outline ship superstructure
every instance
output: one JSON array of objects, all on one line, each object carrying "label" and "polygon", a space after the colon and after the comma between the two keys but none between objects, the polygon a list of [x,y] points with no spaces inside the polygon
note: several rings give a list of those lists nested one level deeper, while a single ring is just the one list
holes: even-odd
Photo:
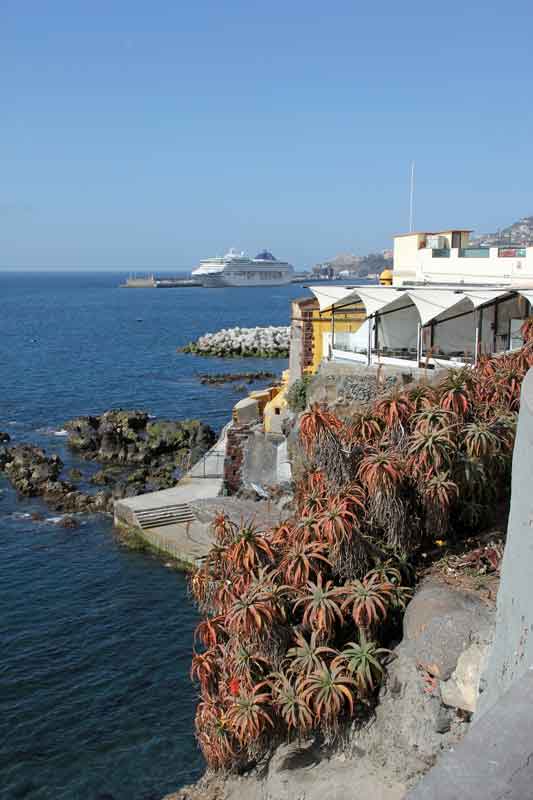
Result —
[{"label": "ship superstructure", "polygon": [[192,273],[193,278],[201,281],[202,285],[208,287],[249,287],[282,285],[290,283],[294,273],[294,269],[289,263],[277,260],[269,251],[263,250],[254,259],[250,258],[243,252],[238,252],[232,248],[224,256],[204,259]]}]

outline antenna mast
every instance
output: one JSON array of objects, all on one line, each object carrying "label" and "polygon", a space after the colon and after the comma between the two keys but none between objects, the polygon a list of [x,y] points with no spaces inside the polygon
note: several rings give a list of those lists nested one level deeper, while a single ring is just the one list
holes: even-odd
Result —
[{"label": "antenna mast", "polygon": [[414,220],[414,194],[415,172],[415,163],[413,160],[411,163],[410,188],[409,218],[409,232],[413,232]]}]

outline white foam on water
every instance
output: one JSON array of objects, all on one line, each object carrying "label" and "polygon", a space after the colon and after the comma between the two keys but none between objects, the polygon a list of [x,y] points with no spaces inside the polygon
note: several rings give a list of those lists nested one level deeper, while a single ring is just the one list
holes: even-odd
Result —
[{"label": "white foam on water", "polygon": [[63,437],[68,436],[68,431],[61,429],[57,430],[53,428],[48,427],[37,428],[36,432],[42,435]]},{"label": "white foam on water", "polygon": [[56,517],[50,517],[45,519],[45,522],[48,522],[54,524],[59,524],[63,518],[63,516],[58,516]]}]

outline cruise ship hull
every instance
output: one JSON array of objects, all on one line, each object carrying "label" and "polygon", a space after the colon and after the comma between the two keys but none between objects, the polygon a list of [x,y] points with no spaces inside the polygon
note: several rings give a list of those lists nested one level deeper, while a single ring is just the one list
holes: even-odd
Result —
[{"label": "cruise ship hull", "polygon": [[226,273],[197,275],[197,280],[201,281],[203,287],[208,288],[216,288],[235,287],[245,288],[286,285],[290,283],[293,276],[293,272],[274,278],[262,278],[256,277],[250,272],[247,277],[243,278]]}]

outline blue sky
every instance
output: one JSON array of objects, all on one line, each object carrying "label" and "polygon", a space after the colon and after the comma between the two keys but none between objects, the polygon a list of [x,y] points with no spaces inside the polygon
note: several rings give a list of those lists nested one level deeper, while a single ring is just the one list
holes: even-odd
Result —
[{"label": "blue sky", "polygon": [[457,225],[490,231],[533,212],[532,10],[528,2],[493,3],[359,2],[183,0],[1,0],[0,17],[0,268],[95,268],[192,267],[200,259],[234,246],[254,253],[266,246],[301,269],[340,252],[362,253],[390,246],[393,233],[407,230],[409,163],[416,158],[415,227],[433,229]]}]

